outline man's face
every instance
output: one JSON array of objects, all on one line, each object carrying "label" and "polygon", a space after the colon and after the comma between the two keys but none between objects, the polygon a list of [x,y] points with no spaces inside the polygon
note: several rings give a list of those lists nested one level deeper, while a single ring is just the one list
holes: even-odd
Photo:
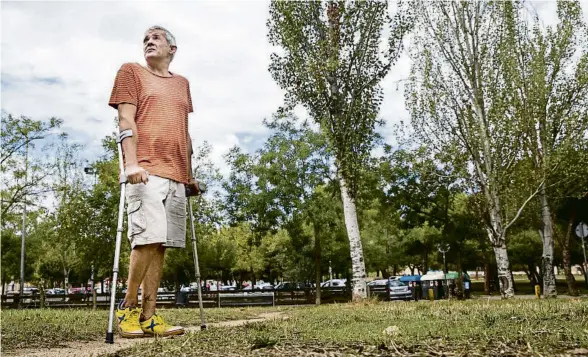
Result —
[{"label": "man's face", "polygon": [[161,30],[154,30],[148,32],[145,36],[143,42],[144,56],[146,60],[153,59],[160,59],[169,57],[173,53],[175,52],[176,48],[169,45],[165,36],[165,32]]}]

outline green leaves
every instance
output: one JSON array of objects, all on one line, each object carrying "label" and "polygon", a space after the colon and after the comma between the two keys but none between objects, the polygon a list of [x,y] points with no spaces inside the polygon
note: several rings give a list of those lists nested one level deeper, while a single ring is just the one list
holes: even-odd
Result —
[{"label": "green leaves", "polygon": [[[292,108],[297,104],[303,105],[328,139],[329,145],[337,160],[337,165],[352,192],[356,191],[362,165],[368,160],[370,152],[378,138],[374,129],[383,122],[377,117],[383,96],[379,83],[385,77],[400,54],[402,40],[411,26],[410,17],[402,3],[393,19],[388,19],[386,2],[271,2],[268,26],[270,43],[282,49],[271,56],[270,74],[286,93],[286,108]],[[389,26],[390,36],[387,41],[381,38],[385,26]]]}]

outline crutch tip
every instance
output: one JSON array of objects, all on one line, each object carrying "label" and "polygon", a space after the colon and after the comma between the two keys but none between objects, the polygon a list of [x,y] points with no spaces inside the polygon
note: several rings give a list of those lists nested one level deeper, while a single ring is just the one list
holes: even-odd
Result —
[{"label": "crutch tip", "polygon": [[207,328],[206,324],[202,324],[204,325],[201,325],[201,330],[206,330]]},{"label": "crutch tip", "polygon": [[106,338],[105,342],[111,344],[115,343],[114,342],[114,333],[112,332],[107,332]]}]

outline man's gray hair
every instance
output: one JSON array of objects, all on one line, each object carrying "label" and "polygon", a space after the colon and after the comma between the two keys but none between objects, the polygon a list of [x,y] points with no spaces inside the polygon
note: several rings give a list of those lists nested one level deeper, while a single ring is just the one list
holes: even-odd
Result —
[{"label": "man's gray hair", "polygon": [[[146,34],[150,32],[155,30],[159,30],[164,31],[166,39],[169,45],[177,48],[176,40],[174,36],[170,31],[163,27],[158,25],[153,25],[155,26],[152,26],[145,32]],[[172,61],[176,53],[172,54],[171,59]]]}]

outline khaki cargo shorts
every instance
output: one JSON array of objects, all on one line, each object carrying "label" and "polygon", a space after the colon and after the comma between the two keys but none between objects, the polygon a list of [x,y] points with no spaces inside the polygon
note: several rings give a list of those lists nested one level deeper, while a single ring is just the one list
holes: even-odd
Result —
[{"label": "khaki cargo shorts", "polygon": [[161,243],[166,247],[175,248],[184,248],[186,233],[186,200],[184,184],[165,178],[150,175],[146,184],[141,183],[135,184],[126,183],[127,214],[128,218],[128,237],[132,248],[138,245]]}]

